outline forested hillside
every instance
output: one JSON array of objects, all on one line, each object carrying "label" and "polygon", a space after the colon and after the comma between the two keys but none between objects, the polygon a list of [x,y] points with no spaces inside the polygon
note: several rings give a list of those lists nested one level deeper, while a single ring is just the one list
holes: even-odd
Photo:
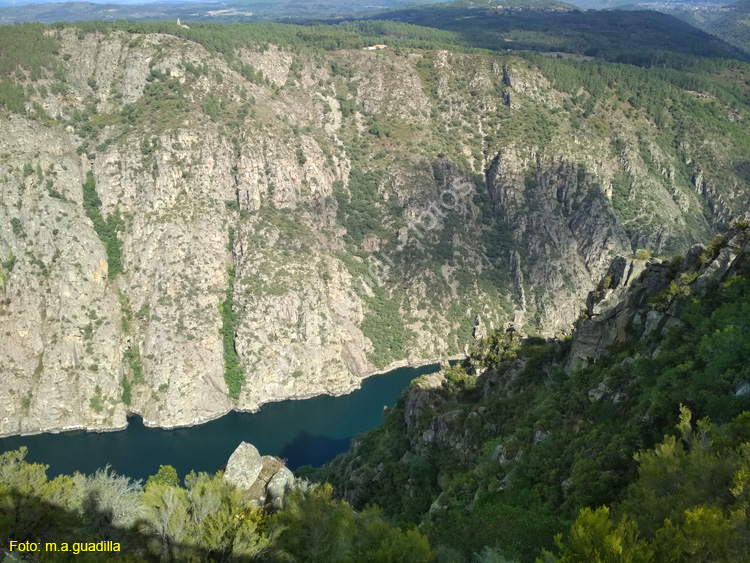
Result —
[{"label": "forested hillside", "polygon": [[690,56],[729,57],[747,59],[748,53],[732,47],[736,42],[726,43],[725,36],[701,26],[688,25],[672,15],[646,10],[612,11],[607,10],[582,12],[563,5],[549,5],[519,2],[519,6],[505,2],[456,2],[388,10],[370,17],[377,20],[388,20],[408,23],[451,32],[461,45],[494,50],[529,50],[554,54],[572,54],[595,57],[612,62],[619,62],[646,66],[667,64],[671,67]]},{"label": "forested hillside", "polygon": [[693,9],[687,8],[670,10],[673,15],[700,29],[720,38],[728,43],[741,49],[746,53],[750,53],[750,2],[746,0],[741,0],[727,6],[718,6],[700,9]]},{"label": "forested hillside", "polygon": [[571,340],[522,339],[512,332],[498,332],[481,342],[466,361],[415,381],[379,428],[354,439],[350,451],[312,474],[334,484],[334,491],[358,508],[375,502],[395,521],[417,525],[439,551],[441,560],[468,560],[481,550],[480,560],[533,561],[538,555],[549,561],[746,561],[748,521],[747,500],[750,376],[747,360],[750,350],[750,262],[747,223],[706,245],[696,245],[683,258],[616,260],[594,292]]}]

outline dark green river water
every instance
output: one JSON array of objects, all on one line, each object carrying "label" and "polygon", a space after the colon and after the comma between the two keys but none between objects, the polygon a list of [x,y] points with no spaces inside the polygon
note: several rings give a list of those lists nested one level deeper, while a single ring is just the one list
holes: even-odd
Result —
[{"label": "dark green river water", "polygon": [[352,437],[376,426],[383,420],[383,406],[393,406],[403,390],[415,377],[438,370],[437,364],[418,368],[401,368],[365,379],[360,390],[340,397],[320,396],[309,399],[266,404],[256,413],[230,413],[217,420],[190,428],[166,430],[145,427],[139,417],[130,417],[127,430],[94,434],[82,431],[0,439],[0,452],[26,446],[28,450],[27,461],[49,464],[48,477],[74,472],[91,473],[108,464],[118,473],[142,480],[157,472],[161,464],[174,466],[181,478],[191,470],[214,473],[223,466],[239,443],[245,441],[254,444],[262,455],[275,455],[286,459],[291,470],[305,464],[320,465],[346,450]]}]

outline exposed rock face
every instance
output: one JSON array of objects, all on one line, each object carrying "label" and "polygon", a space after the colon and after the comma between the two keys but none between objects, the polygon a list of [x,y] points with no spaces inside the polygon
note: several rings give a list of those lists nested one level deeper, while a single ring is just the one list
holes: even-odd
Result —
[{"label": "exposed rock face", "polygon": [[415,430],[418,426],[420,413],[425,411],[434,409],[438,404],[442,402],[440,396],[433,391],[442,389],[445,378],[439,373],[434,373],[423,376],[414,382],[405,397],[404,404],[404,419],[408,430]]},{"label": "exposed rock face", "polygon": [[266,488],[267,494],[267,498],[274,509],[278,509],[282,508],[285,496],[295,485],[295,478],[292,472],[287,467],[281,467],[271,478]]},{"label": "exposed rock face", "polygon": [[[125,426],[126,407],[120,402],[108,404],[106,398],[120,395],[120,359],[123,348],[119,327],[120,312],[116,294],[108,288],[106,253],[83,211],[81,204],[82,169],[69,134],[59,129],[50,129],[24,119],[13,116],[0,121],[0,153],[5,154],[4,168],[20,166],[35,158],[44,169],[55,167],[57,191],[66,199],[40,197],[41,179],[5,176],[2,186],[3,209],[0,213],[0,254],[4,260],[13,255],[13,267],[4,264],[0,281],[1,322],[0,337],[0,372],[2,379],[0,398],[0,435],[48,430],[63,430],[81,428],[116,428]],[[98,410],[92,407],[89,400],[98,397],[103,402]]]},{"label": "exposed rock face", "polygon": [[245,490],[249,489],[255,483],[263,468],[263,461],[257,449],[251,444],[242,442],[231,455],[228,461],[224,476],[228,483],[240,489]]},{"label": "exposed rock face", "polygon": [[[719,236],[709,249],[701,245],[696,245],[689,250],[683,259],[672,261],[654,259],[642,260],[620,257],[615,259],[596,290],[590,293],[587,302],[587,316],[574,332],[567,370],[571,370],[593,362],[613,344],[624,342],[627,337],[626,326],[631,325],[642,327],[644,337],[655,329],[662,333],[679,321],[677,305],[673,299],[680,294],[695,294],[703,296],[710,290],[711,285],[720,283],[730,274],[734,265],[740,263],[740,258],[747,253],[749,237],[746,229],[732,229],[723,238]],[[605,391],[593,393],[597,400]]]},{"label": "exposed rock face", "polygon": [[248,499],[259,506],[268,505],[277,510],[282,508],[285,496],[295,485],[295,478],[292,472],[277,458],[269,456],[261,456],[256,448],[250,444],[242,442],[229,458],[224,475],[225,480],[230,484],[245,492]]},{"label": "exposed rock face", "polygon": [[474,329],[472,333],[473,338],[476,340],[484,338],[487,336],[487,328],[481,320],[480,316],[477,315],[474,322]]},{"label": "exposed rock face", "polygon": [[511,274],[518,299],[523,309],[531,302],[548,332],[567,330],[577,315],[576,304],[581,302],[588,290],[603,274],[613,253],[631,253],[630,241],[615,215],[610,202],[602,192],[594,188],[594,180],[585,168],[563,157],[548,159],[539,158],[536,163],[537,173],[529,178],[528,165],[516,151],[507,149],[497,155],[487,174],[488,189],[502,216],[504,224],[509,226],[511,239],[527,241],[523,259],[517,250],[511,253]]},{"label": "exposed rock face", "polygon": [[742,381],[738,386],[735,392],[735,396],[746,396],[750,395],[750,383],[746,382],[747,381]]},{"label": "exposed rock face", "polygon": [[[139,413],[148,426],[172,427],[203,422],[233,410],[255,410],[264,402],[352,391],[374,370],[460,353],[472,338],[513,321],[516,329],[549,334],[569,331],[591,286],[606,273],[611,257],[630,255],[635,245],[664,250],[687,248],[713,227],[702,211],[710,208],[719,222],[746,212],[745,193],[722,193],[714,179],[723,160],[703,153],[713,144],[696,137],[676,154],[667,154],[619,113],[600,107],[600,114],[623,139],[624,149],[613,151],[614,137],[593,127],[572,131],[564,107],[571,97],[555,90],[540,70],[514,57],[428,52],[402,57],[355,51],[298,53],[270,45],[242,48],[232,63],[192,42],[161,34],[89,33],[65,29],[47,31],[60,41],[57,58],[65,83],[49,71],[27,85],[26,115],[3,113],[0,127],[0,435],[74,429],[106,430],[125,427],[127,413]],[[121,247],[121,273],[110,256],[113,239],[97,233],[81,187],[92,172],[102,220],[123,219],[113,238]],[[540,142],[515,133],[531,115],[552,116],[561,123]],[[237,397],[228,397],[227,373],[233,360],[246,377]],[[731,256],[724,251],[715,268],[731,268]],[[623,177],[631,188],[623,195],[612,187]],[[660,131],[648,123],[639,125],[652,137]],[[512,112],[504,105],[503,92],[512,95]],[[593,348],[610,337],[592,336]],[[688,181],[699,171],[701,188]]]},{"label": "exposed rock face", "polygon": [[[618,257],[612,263],[599,289],[589,294],[587,314],[592,318],[589,322],[583,322],[576,330],[570,355],[569,368],[571,370],[604,353],[611,344],[624,341],[626,337],[625,329],[634,316],[634,310],[646,304],[649,298],[666,289],[670,281],[671,265],[658,260],[649,261]],[[654,324],[655,319],[649,319],[650,324]]]}]

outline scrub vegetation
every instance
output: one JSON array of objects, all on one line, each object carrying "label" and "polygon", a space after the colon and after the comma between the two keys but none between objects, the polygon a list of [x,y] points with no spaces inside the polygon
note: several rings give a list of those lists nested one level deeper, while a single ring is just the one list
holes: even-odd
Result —
[{"label": "scrub vegetation", "polygon": [[[355,513],[348,503],[333,498],[330,485],[305,485],[292,494],[282,510],[270,513],[248,502],[241,492],[226,483],[221,472],[215,475],[192,473],[184,477],[184,487],[173,467],[163,466],[143,484],[105,469],[91,475],[61,475],[49,481],[46,476],[46,465],[25,462],[26,449],[0,453],[0,544],[7,548],[6,537],[19,541],[71,543],[99,542],[106,538],[119,544],[120,552],[77,554],[76,561],[101,561],[104,554],[108,561],[185,561],[189,562],[252,561],[399,561],[417,563],[433,561],[434,553],[426,538],[414,528],[401,529],[386,522],[375,506]],[[72,555],[42,550],[32,555],[35,561],[67,561]]]},{"label": "scrub vegetation", "polygon": [[123,270],[122,261],[122,243],[117,235],[124,229],[124,221],[117,207],[105,220],[100,213],[102,203],[96,191],[95,180],[92,172],[88,172],[83,188],[83,207],[88,217],[92,220],[95,231],[104,245],[107,255],[108,277],[113,280]]}]

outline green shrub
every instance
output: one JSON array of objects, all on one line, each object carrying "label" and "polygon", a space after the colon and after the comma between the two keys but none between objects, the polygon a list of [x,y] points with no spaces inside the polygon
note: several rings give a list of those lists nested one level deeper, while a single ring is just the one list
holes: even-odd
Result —
[{"label": "green shrub", "polygon": [[7,260],[2,262],[2,268],[10,274],[13,270],[16,262],[16,257],[12,251],[13,250],[9,248]]},{"label": "green shrub", "polygon": [[83,185],[83,207],[88,217],[92,220],[95,231],[104,245],[107,254],[108,264],[108,279],[113,279],[123,271],[121,254],[122,244],[119,238],[119,234],[124,228],[124,222],[118,206],[108,217],[106,221],[102,218],[100,211],[102,203],[96,191],[93,173],[88,171],[86,181]]},{"label": "green shrub", "polygon": [[123,358],[129,365],[132,371],[133,381],[134,384],[141,383],[144,381],[142,370],[142,361],[138,344],[135,344],[124,353]]},{"label": "green shrub", "polygon": [[[218,305],[222,320],[222,335],[225,370],[225,380],[228,390],[228,397],[238,399],[245,379],[245,373],[240,363],[235,346],[235,331],[236,315],[234,311],[234,294],[235,272],[234,267],[227,267],[227,287],[224,301]],[[230,229],[229,240],[229,246],[233,248],[234,232]]]},{"label": "green shrub", "polygon": [[722,235],[716,235],[709,243],[707,246],[707,251],[710,261],[717,257],[724,243],[724,239]]},{"label": "green shrub", "polygon": [[131,404],[132,396],[132,384],[126,377],[122,377],[121,383],[123,388],[122,392],[121,397],[123,403],[128,406]]},{"label": "green shrub", "polygon": [[[103,404],[102,389],[97,385],[95,389],[95,394],[90,400],[89,404],[92,409],[97,413],[101,413],[103,409]],[[98,366],[96,368],[98,371]]]},{"label": "green shrub", "polygon": [[178,474],[175,468],[170,465],[160,465],[157,474],[149,476],[144,487],[148,488],[155,485],[161,485],[169,487],[179,487],[180,481]]}]

